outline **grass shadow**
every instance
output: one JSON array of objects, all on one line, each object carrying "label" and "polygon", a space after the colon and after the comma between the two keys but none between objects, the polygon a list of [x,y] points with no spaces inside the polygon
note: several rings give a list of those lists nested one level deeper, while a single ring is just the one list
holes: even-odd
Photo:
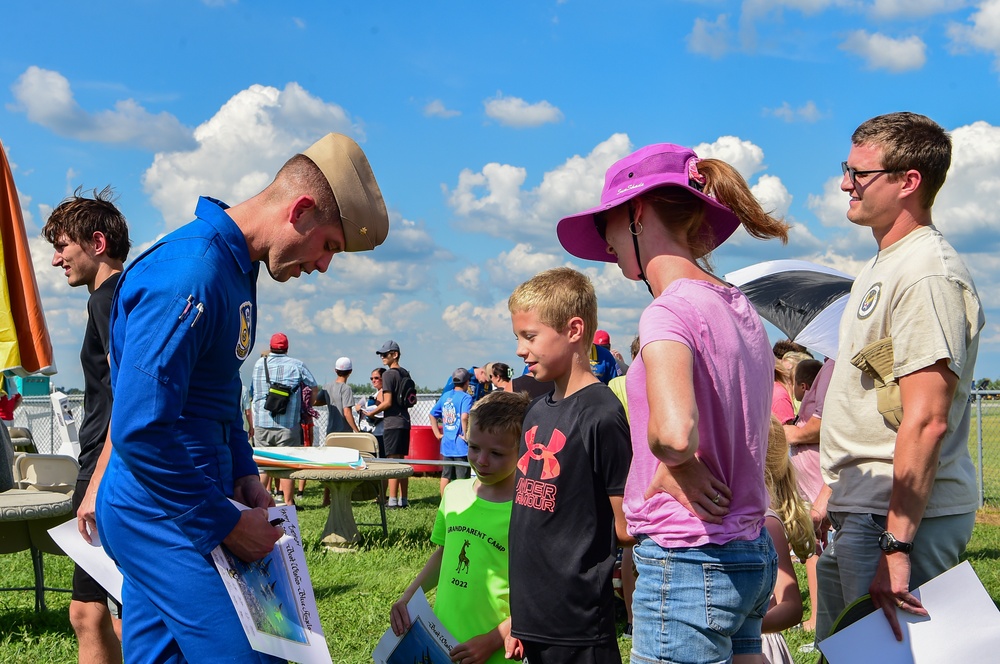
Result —
[{"label": "grass shadow", "polygon": [[37,614],[33,608],[10,607],[0,612],[0,641],[6,640],[8,636],[38,637],[46,635],[61,635],[76,638],[69,620],[68,613],[64,610],[47,610]]}]

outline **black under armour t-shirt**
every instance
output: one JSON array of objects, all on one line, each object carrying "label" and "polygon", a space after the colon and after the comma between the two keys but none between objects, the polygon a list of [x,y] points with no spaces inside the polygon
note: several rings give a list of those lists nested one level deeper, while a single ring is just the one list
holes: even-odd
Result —
[{"label": "black under armour t-shirt", "polygon": [[628,424],[622,404],[606,384],[594,383],[557,402],[549,395],[536,399],[526,415],[515,474],[516,481],[510,528],[510,599],[513,635],[521,639],[556,645],[597,645],[615,639],[614,604],[612,577],[617,545],[610,496],[623,496],[632,454]]},{"label": "black under armour t-shirt", "polygon": [[108,432],[113,402],[110,378],[110,369],[107,358],[109,350],[109,320],[114,292],[121,273],[116,273],[104,281],[92,294],[88,303],[88,320],[80,356],[84,379],[84,416],[79,430],[80,448],[79,462],[80,466],[79,480],[89,480],[94,471]]}]

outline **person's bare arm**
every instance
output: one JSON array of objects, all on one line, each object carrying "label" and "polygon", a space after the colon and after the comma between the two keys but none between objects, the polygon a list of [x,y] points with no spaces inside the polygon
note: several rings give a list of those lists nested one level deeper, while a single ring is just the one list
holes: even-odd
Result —
[{"label": "person's bare arm", "polygon": [[765,525],[772,539],[778,558],[778,569],[772,603],[767,610],[761,626],[761,631],[765,633],[778,632],[798,624],[801,620],[803,612],[802,598],[789,552],[789,547],[783,527],[778,519],[769,515],[765,520]]},{"label": "person's bare arm", "polygon": [[609,496],[614,516],[614,521],[616,536],[620,546],[629,546],[634,545],[636,541],[627,531],[627,524],[623,509],[623,496]]},{"label": "person's bare arm", "polygon": [[387,391],[383,390],[381,392],[382,396],[381,400],[375,408],[369,411],[363,411],[366,416],[372,416],[387,409],[392,406],[392,393]]},{"label": "person's bare arm", "polygon": [[429,420],[430,426],[433,434],[438,441],[442,440],[443,436],[441,429],[441,425],[436,417],[430,415]]},{"label": "person's bare arm", "polygon": [[699,415],[694,393],[693,370],[693,356],[690,349],[680,343],[671,341],[658,341],[646,345],[641,352],[646,366],[652,366],[656,370],[647,372],[646,385],[649,402],[648,442],[652,454],[666,466],[678,466],[688,461],[695,455],[699,444],[697,427]]},{"label": "person's bare arm", "polygon": [[[935,479],[941,444],[948,427],[948,415],[959,379],[948,367],[948,360],[942,359],[931,366],[898,378],[899,388],[904,415],[897,434],[893,460],[893,481],[886,528],[899,541],[912,542],[922,519]],[[921,616],[928,615],[921,603],[910,591],[910,560],[908,554],[896,552],[881,555],[877,571],[869,589],[875,606],[882,609],[898,641],[903,639],[896,615],[896,608]]]},{"label": "person's bare arm", "polygon": [[109,423],[108,433],[85,495],[77,512],[78,529],[82,536],[88,543],[92,543],[92,534],[97,533],[96,514],[96,500],[100,484],[112,451],[112,446]]},{"label": "person's bare arm", "polygon": [[354,416],[352,412],[352,408],[350,405],[344,407],[343,410],[344,417],[348,425],[353,432],[359,433],[360,431],[355,420]]},{"label": "person's bare arm", "polygon": [[439,579],[444,546],[438,546],[411,584],[406,588],[398,600],[392,605],[390,613],[390,621],[394,634],[399,636],[406,632],[410,625],[410,621],[407,604],[420,587],[426,592],[436,587]]},{"label": "person's bare arm", "polygon": [[794,425],[784,425],[783,428],[789,445],[795,445],[818,444],[820,440],[821,418],[813,416],[801,427]]},{"label": "person's bare arm", "polygon": [[731,491],[725,484],[713,476],[697,456],[699,415],[694,393],[693,358],[691,350],[679,342],[657,341],[647,344],[642,351],[643,361],[647,367],[646,390],[649,400],[648,444],[653,455],[661,462],[646,493],[647,499],[657,492],[667,492],[699,519],[714,523],[722,523],[722,517],[727,514]]}]

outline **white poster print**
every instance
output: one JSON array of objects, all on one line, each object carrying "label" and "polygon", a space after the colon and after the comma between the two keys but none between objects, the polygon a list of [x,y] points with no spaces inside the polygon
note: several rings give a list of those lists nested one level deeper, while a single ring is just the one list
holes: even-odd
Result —
[{"label": "white poster print", "polygon": [[232,600],[252,649],[303,664],[333,664],[320,622],[313,591],[302,547],[298,521],[294,506],[269,507],[268,514],[272,524],[281,527],[285,533],[276,543],[272,552],[262,559],[251,563],[242,561],[221,545],[212,552],[213,559]]},{"label": "white poster print", "polygon": [[375,664],[452,664],[449,652],[460,643],[446,630],[430,607],[422,590],[418,589],[407,605],[411,623],[410,629],[401,636],[396,637],[391,628],[387,630],[378,643],[373,654]]}]

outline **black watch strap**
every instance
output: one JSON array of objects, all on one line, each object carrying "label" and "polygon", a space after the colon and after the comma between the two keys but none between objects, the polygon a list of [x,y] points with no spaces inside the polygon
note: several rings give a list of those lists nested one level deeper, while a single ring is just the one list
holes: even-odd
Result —
[{"label": "black watch strap", "polygon": [[878,541],[880,549],[886,553],[901,552],[907,554],[911,553],[913,548],[913,544],[909,542],[903,542],[896,539],[889,531],[885,530],[880,534]]}]

